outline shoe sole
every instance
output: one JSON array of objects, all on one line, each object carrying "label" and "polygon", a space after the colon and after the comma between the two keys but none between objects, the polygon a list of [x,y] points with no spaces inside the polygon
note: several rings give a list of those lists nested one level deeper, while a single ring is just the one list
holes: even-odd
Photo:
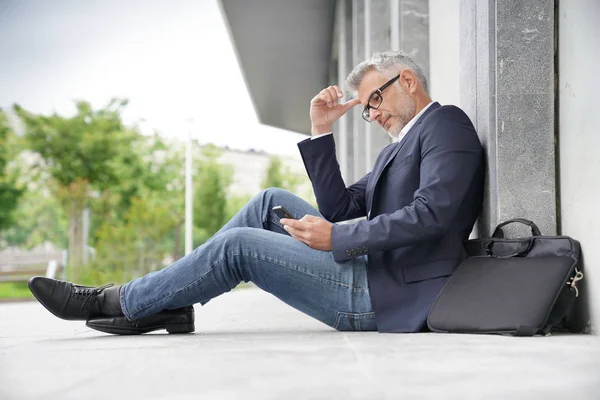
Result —
[{"label": "shoe sole", "polygon": [[191,333],[195,331],[195,323],[185,324],[162,325],[144,328],[142,329],[138,328],[118,327],[111,325],[99,325],[86,323],[87,327],[106,333],[120,335],[137,335],[151,332],[153,331],[166,329],[169,334],[180,334]]}]

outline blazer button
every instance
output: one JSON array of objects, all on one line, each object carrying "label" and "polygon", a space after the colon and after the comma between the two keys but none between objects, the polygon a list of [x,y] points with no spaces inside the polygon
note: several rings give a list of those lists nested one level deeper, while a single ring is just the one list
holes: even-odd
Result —
[{"label": "blazer button", "polygon": [[350,250],[346,250],[346,254],[347,256],[351,256],[352,254]]},{"label": "blazer button", "polygon": [[367,247],[363,247],[362,251],[363,249],[363,252],[367,252],[368,250],[368,248]]},{"label": "blazer button", "polygon": [[352,249],[352,255],[356,255],[357,254],[357,250],[356,249]]}]

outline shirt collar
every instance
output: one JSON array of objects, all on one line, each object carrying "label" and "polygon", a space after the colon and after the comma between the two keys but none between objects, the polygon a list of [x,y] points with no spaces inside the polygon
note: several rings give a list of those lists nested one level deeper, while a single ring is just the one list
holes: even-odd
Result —
[{"label": "shirt collar", "polygon": [[414,125],[418,120],[424,113],[434,102],[432,101],[426,105],[419,113],[410,120],[400,132],[397,139],[397,142],[400,142],[403,138]]}]

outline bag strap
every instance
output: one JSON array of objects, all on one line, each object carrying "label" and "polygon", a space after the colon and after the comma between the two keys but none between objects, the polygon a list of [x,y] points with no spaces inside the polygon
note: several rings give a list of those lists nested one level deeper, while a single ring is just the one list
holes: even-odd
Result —
[{"label": "bag strap", "polygon": [[497,238],[503,238],[504,236],[502,229],[505,226],[512,223],[520,223],[528,226],[531,228],[532,236],[542,236],[541,232],[537,225],[531,221],[526,219],[520,218],[515,218],[503,222],[499,224],[493,232],[492,237]]}]

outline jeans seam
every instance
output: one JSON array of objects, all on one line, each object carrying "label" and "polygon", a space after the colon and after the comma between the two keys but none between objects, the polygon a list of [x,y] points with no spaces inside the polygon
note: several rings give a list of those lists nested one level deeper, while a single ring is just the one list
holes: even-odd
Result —
[{"label": "jeans seam", "polygon": [[341,316],[340,312],[336,312],[336,314],[332,328],[337,330],[341,322]]},{"label": "jeans seam", "polygon": [[360,319],[366,319],[371,318],[375,316],[375,312],[373,311],[359,313],[351,312],[346,312],[338,311],[337,314],[341,316],[352,316],[353,318]]},{"label": "jeans seam", "polygon": [[[324,282],[335,284],[352,290],[353,291],[359,291],[366,292],[368,288],[354,287],[340,282],[334,281],[318,275],[314,275],[296,268],[290,266],[278,259],[269,260],[265,258],[262,258],[257,255],[238,253],[231,256],[234,258],[241,256],[247,256],[255,258],[261,261],[263,261],[278,265],[309,276],[319,279]],[[188,290],[192,286],[202,281],[208,274],[211,271],[217,267],[222,266],[227,259],[224,258],[210,266],[207,273],[199,277],[192,282],[180,289],[159,300],[157,300],[149,304],[147,304],[131,314],[132,317],[151,307],[160,301],[168,300],[170,298],[181,292]]]}]

